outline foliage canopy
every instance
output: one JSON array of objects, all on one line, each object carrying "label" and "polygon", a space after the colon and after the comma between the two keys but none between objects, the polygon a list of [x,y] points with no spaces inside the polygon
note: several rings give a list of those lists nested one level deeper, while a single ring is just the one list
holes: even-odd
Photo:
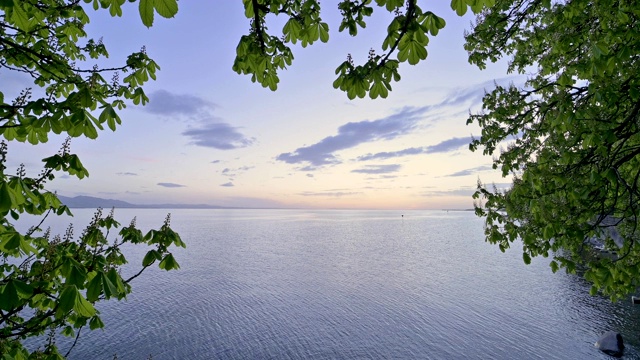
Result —
[{"label": "foliage canopy", "polygon": [[[473,29],[465,38],[470,61],[482,68],[490,61],[494,62],[503,57],[510,58],[509,71],[530,74],[524,86],[498,86],[484,97],[482,113],[471,116],[467,122],[479,124],[483,134],[471,144],[472,151],[481,148],[488,156],[503,148],[494,159],[494,168],[501,169],[503,176],[513,176],[513,187],[506,192],[490,188],[480,183],[475,196],[479,201],[475,211],[486,218],[486,235],[489,242],[498,244],[503,251],[517,238],[523,241],[523,259],[527,263],[535,256],[554,256],[550,266],[554,272],[563,267],[569,272],[584,271],[584,277],[592,283],[592,295],[600,291],[614,299],[635,291],[640,281],[640,247],[638,243],[638,226],[640,211],[640,6],[637,1],[591,0],[556,1],[544,0],[517,1],[498,0],[493,7],[479,15]],[[617,252],[613,258],[594,253],[594,238],[604,239],[605,249]],[[613,241],[617,232],[625,242],[620,249]]]},{"label": "foliage canopy", "polygon": [[[150,79],[155,79],[158,65],[142,50],[129,56],[124,65],[116,68],[102,68],[91,63],[109,55],[101,40],[88,39],[84,28],[90,19],[80,1],[46,0],[2,0],[0,4],[0,74],[21,73],[24,78],[30,78],[37,90],[26,88],[13,99],[5,99],[5,93],[17,93],[3,82],[0,91],[0,158],[0,353],[6,359],[46,358],[51,359],[62,358],[55,341],[55,334],[60,332],[67,336],[79,335],[82,328],[88,325],[90,329],[102,328],[103,324],[94,304],[107,298],[123,299],[131,290],[130,282],[155,262],[165,270],[178,269],[178,264],[169,250],[171,246],[185,246],[178,234],[171,229],[168,215],[160,230],[151,230],[145,236],[136,226],[135,219],[111,240],[110,236],[119,225],[112,213],[104,214],[99,209],[91,222],[78,237],[71,225],[64,234],[55,234],[40,228],[47,217],[72,213],[46,186],[60,172],[82,179],[90,174],[77,155],[71,153],[69,138],[82,136],[95,139],[104,127],[114,130],[122,122],[117,112],[131,103],[138,105],[149,101],[141,86]],[[69,136],[58,153],[43,159],[42,171],[35,176],[28,176],[24,164],[13,174],[6,166],[10,152],[7,141],[27,142],[34,145],[47,142],[50,133]],[[142,262],[139,272],[128,278],[123,278],[119,270],[127,262],[120,249],[126,243],[147,245],[151,247]],[[145,25],[151,25],[154,12],[166,17],[172,17],[177,11],[176,0],[141,0],[140,5],[141,16]],[[114,16],[121,16],[124,0],[105,1],[83,0],[97,10],[106,9]],[[47,342],[38,349],[25,349],[22,343],[25,338],[49,334]],[[14,222],[26,215],[38,220],[28,231],[19,231]],[[119,74],[126,74],[122,81]]]}]

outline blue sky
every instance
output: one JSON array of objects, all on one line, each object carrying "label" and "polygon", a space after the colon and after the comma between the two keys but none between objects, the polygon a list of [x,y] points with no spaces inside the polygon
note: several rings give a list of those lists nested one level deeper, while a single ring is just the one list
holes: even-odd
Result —
[{"label": "blue sky", "polygon": [[[478,178],[485,182],[508,183],[491,166],[491,157],[467,150],[471,136],[480,136],[478,127],[465,125],[469,113],[480,111],[482,94],[496,83],[520,82],[522,78],[508,75],[502,62],[481,71],[468,63],[462,35],[474,17],[457,17],[446,3],[420,5],[446,19],[448,25],[430,41],[428,59],[416,66],[400,65],[401,78],[387,99],[348,99],[346,94],[332,88],[335,68],[351,53],[357,63],[366,59],[370,47],[379,50],[391,15],[378,7],[357,38],[338,32],[339,16],[336,5],[323,2],[323,19],[330,24],[330,43],[317,43],[304,49],[293,45],[295,60],[288,70],[281,72],[279,88],[275,93],[232,71],[236,44],[249,27],[240,1],[183,1],[175,19],[158,18],[149,30],[140,23],[136,4],[125,4],[123,18],[110,18],[107,13],[88,10],[92,21],[87,29],[94,38],[102,37],[111,57],[100,65],[120,65],[128,54],[145,46],[149,55],[162,67],[157,80],[145,87],[151,102],[145,107],[130,106],[120,114],[124,124],[115,132],[103,131],[97,140],[73,139],[72,148],[89,170],[90,177],[81,181],[63,176],[48,184],[48,188],[66,196],[88,195],[140,203],[200,203],[229,206],[274,207],[407,209],[472,207],[472,195]],[[36,146],[10,143],[9,167],[23,162],[33,174],[40,170],[39,160],[55,152],[64,139],[53,136],[48,144]],[[23,80],[7,73],[0,73],[4,93],[24,86]],[[271,17],[269,31],[278,34],[285,20]]]}]

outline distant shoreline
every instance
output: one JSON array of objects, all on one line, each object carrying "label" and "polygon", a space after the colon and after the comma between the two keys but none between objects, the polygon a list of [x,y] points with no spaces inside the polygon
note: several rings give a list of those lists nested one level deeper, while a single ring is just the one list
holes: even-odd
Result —
[{"label": "distant shoreline", "polygon": [[119,200],[111,199],[106,199],[88,196],[65,197],[58,194],[58,198],[62,201],[62,203],[70,208],[114,208],[153,209],[241,209],[237,207],[228,207],[204,204],[134,204]]},{"label": "distant shoreline", "polygon": [[166,203],[162,204],[135,204],[124,201],[113,199],[107,199],[89,196],[82,196],[70,197],[58,195],[63,204],[73,209],[93,209],[100,208],[107,209],[111,208],[126,209],[195,209],[193,210],[229,209],[242,210],[242,209],[265,210],[273,209],[282,210],[299,210],[303,209],[312,210],[376,210],[397,211],[401,212],[406,211],[418,210],[447,211],[474,211],[474,209],[381,209],[366,209],[354,208],[350,209],[344,208],[337,209],[333,208],[322,209],[312,208],[278,207],[240,207],[224,206],[205,204],[170,204]]}]

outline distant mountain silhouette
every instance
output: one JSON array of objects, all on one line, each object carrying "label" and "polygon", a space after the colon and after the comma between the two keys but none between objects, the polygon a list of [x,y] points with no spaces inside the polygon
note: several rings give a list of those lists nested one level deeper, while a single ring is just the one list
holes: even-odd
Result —
[{"label": "distant mountain silhouette", "polygon": [[58,197],[62,202],[64,204],[70,208],[120,208],[160,209],[230,209],[234,207],[226,207],[203,204],[132,204],[124,201],[111,199],[106,199],[88,196],[83,196],[69,197],[58,195]]}]

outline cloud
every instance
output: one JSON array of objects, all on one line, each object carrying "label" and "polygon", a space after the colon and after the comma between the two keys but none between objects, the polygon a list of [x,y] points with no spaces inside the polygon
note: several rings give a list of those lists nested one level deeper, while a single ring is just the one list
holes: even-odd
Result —
[{"label": "cloud", "polygon": [[159,186],[170,188],[175,188],[186,187],[185,185],[177,184],[175,183],[161,182],[156,184]]},{"label": "cloud", "polygon": [[398,151],[392,152],[381,152],[374,154],[369,154],[361,156],[356,159],[359,161],[365,161],[377,159],[386,159],[405,156],[410,155],[414,155],[421,154],[425,153],[425,148],[420,148],[412,147],[414,148],[409,148]]},{"label": "cloud", "polygon": [[209,147],[221,150],[228,150],[247,147],[253,144],[256,138],[248,138],[236,130],[239,129],[226,123],[209,123],[196,128],[192,128],[185,131],[181,134],[191,138],[191,143],[198,146]]},{"label": "cloud", "polygon": [[[422,196],[430,197],[433,196],[463,196],[471,198],[474,193],[477,189],[476,187],[467,186],[456,189],[446,190],[440,190],[426,191],[421,193]],[[491,185],[487,184],[486,183],[487,187],[494,187],[499,190],[506,190],[512,187],[512,183],[491,183]]]},{"label": "cloud", "polygon": [[223,184],[219,185],[222,187],[234,187],[234,184],[232,182],[228,182]]},{"label": "cloud", "polygon": [[450,190],[430,191],[424,192],[420,195],[427,197],[440,196],[463,196],[471,198],[476,189],[475,187],[464,187],[457,189]]},{"label": "cloud", "polygon": [[444,176],[448,177],[458,177],[472,175],[477,175],[478,172],[491,170],[494,168],[490,165],[482,165],[484,166],[480,166],[473,168],[461,170],[457,172],[447,175]]},{"label": "cloud", "polygon": [[314,174],[308,174],[310,173],[306,174],[307,177],[312,178],[314,177]]},{"label": "cloud", "polygon": [[208,112],[216,107],[214,103],[208,101],[194,95],[182,94],[174,94],[164,90],[159,90],[150,94],[149,98],[150,100],[147,106],[143,107],[143,109],[151,113],[166,116],[174,116],[179,115],[192,116]]},{"label": "cloud", "polygon": [[309,165],[299,168],[298,170],[305,172],[310,171],[314,171],[318,170],[318,167]]},{"label": "cloud", "polygon": [[116,173],[116,175],[123,176],[138,176],[138,174],[137,173],[129,172],[120,172]]},{"label": "cloud", "polygon": [[315,167],[333,164],[337,164],[341,162],[334,153],[343,150],[365,143],[381,140],[390,140],[410,133],[415,130],[418,122],[429,107],[406,107],[396,113],[382,119],[371,121],[350,122],[338,128],[338,134],[324,138],[318,143],[308,146],[299,148],[292,152],[279,154],[275,159],[291,164],[307,163]]},{"label": "cloud", "polygon": [[341,197],[362,194],[362,192],[346,192],[339,191],[335,192],[306,192],[300,193],[298,194],[302,196],[313,197]]},{"label": "cloud", "polygon": [[491,89],[495,88],[495,82],[492,80],[473,86],[465,88],[456,88],[449,92],[446,98],[442,102],[438,104],[438,108],[439,107],[449,106],[454,107],[470,103],[475,104],[480,104],[487,88]]},{"label": "cloud", "polygon": [[456,150],[463,146],[467,146],[472,141],[472,137],[467,137],[459,138],[456,137],[443,141],[435,145],[429,146],[425,148],[425,153],[444,153]]},{"label": "cloud", "polygon": [[225,168],[220,172],[223,176],[232,177],[252,169],[256,167],[254,166],[244,166],[234,169],[229,168]]},{"label": "cloud", "polygon": [[396,172],[402,167],[398,164],[389,164],[387,165],[368,165],[364,168],[356,169],[351,171],[352,173],[375,174],[386,174]]},{"label": "cloud", "polygon": [[[213,103],[197,96],[186,94],[174,94],[165,90],[159,90],[154,92],[150,96],[150,102],[144,109],[148,112],[164,116],[172,116],[190,120],[194,120],[199,124],[185,130],[182,134],[190,138],[190,143],[198,146],[209,147],[222,150],[228,150],[246,147],[252,145],[256,139],[247,137],[239,132],[237,127],[232,126],[212,114],[213,111],[217,106]],[[220,161],[215,159],[212,163],[217,163]]]},{"label": "cloud", "polygon": [[443,101],[434,106],[434,108],[449,107],[458,107],[467,104],[472,106],[476,105],[480,105],[485,94],[487,92],[493,91],[497,86],[507,86],[511,83],[524,84],[525,79],[521,76],[508,76],[501,78],[487,81],[463,88],[457,88],[451,89]]},{"label": "cloud", "polygon": [[211,161],[212,164],[216,164],[221,162],[221,160],[215,160]]},{"label": "cloud", "polygon": [[444,153],[454,151],[460,148],[460,147],[468,145],[472,139],[471,137],[467,137],[459,138],[455,137],[443,141],[437,144],[425,147],[414,147],[392,152],[381,152],[373,154],[369,154],[361,156],[356,159],[358,161],[364,161],[385,159],[401,157],[412,155],[439,153]]}]

